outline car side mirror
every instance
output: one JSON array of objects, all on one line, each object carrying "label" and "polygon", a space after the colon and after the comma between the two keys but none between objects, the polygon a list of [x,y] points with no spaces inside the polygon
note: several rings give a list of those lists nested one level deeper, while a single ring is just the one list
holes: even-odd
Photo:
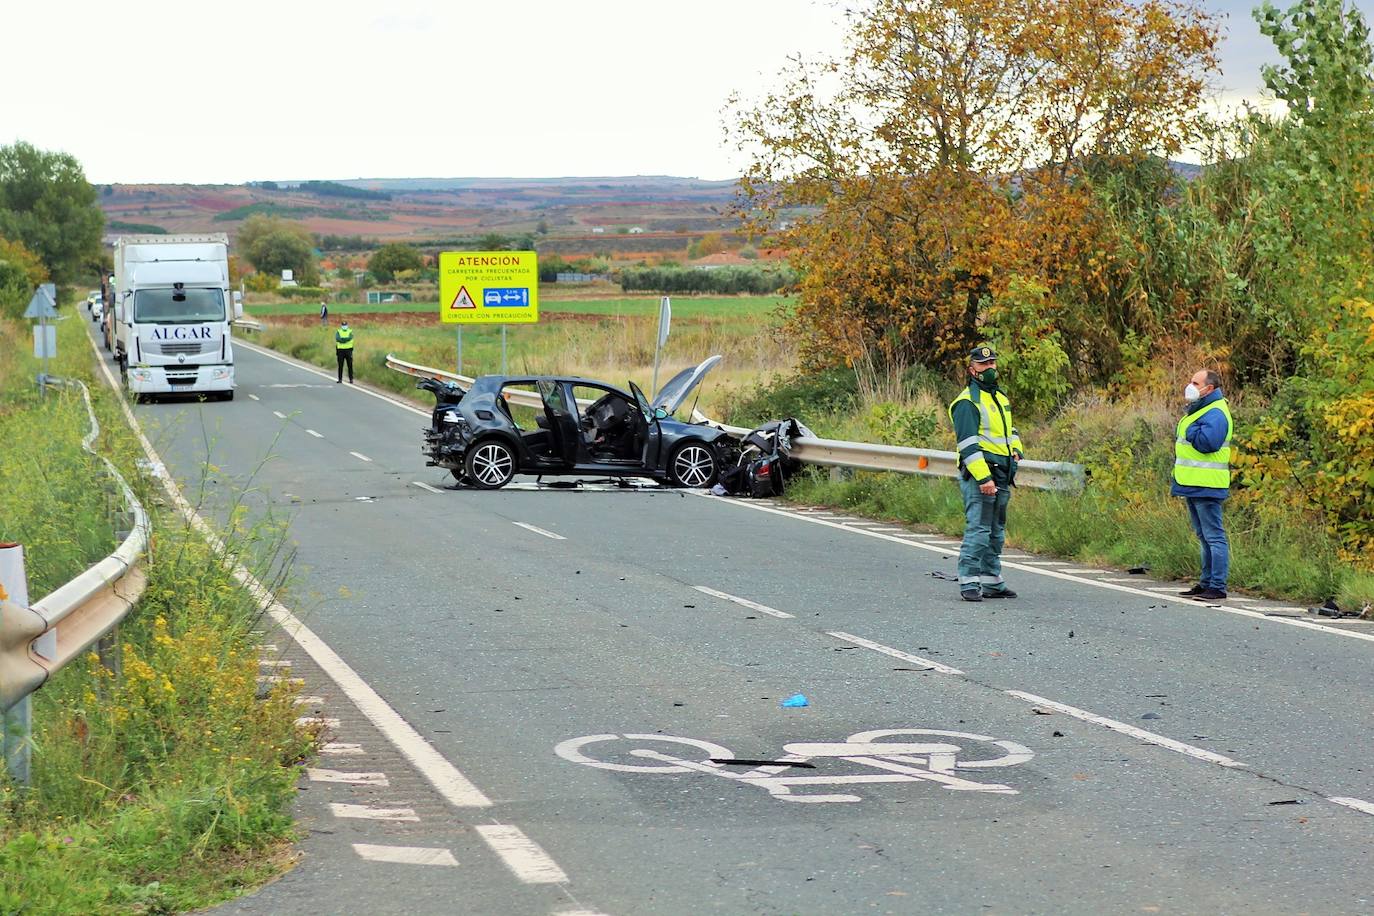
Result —
[{"label": "car side mirror", "polygon": [[661,407],[654,408],[654,417],[659,420],[666,419],[669,415],[665,408]]}]

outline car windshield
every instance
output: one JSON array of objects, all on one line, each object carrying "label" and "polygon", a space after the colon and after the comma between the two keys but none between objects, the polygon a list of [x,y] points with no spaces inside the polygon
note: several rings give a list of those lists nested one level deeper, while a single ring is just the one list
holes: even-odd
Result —
[{"label": "car windshield", "polygon": [[138,290],[134,296],[134,320],[138,322],[191,323],[224,320],[225,312],[222,290],[212,288],[189,288],[184,290],[166,289],[150,289]]}]

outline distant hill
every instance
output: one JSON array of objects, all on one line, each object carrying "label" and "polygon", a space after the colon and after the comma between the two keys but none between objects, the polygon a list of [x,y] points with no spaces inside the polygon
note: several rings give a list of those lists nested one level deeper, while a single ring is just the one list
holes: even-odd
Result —
[{"label": "distant hill", "polygon": [[492,233],[512,234],[539,233],[565,250],[652,251],[685,246],[690,239],[712,231],[728,232],[739,227],[731,212],[737,183],[665,176],[609,176],[536,179],[496,178],[447,178],[263,181],[242,185],[103,185],[99,201],[113,230],[131,225],[174,232],[228,231],[232,235],[243,221],[258,212],[298,221],[320,235],[359,236],[387,241],[448,239]]}]

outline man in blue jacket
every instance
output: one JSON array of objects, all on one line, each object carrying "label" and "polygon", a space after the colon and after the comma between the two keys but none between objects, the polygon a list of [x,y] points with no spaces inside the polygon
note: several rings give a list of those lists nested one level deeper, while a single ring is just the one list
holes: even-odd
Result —
[{"label": "man in blue jacket", "polygon": [[1229,546],[1223,523],[1222,506],[1229,495],[1231,443],[1233,420],[1222,390],[1220,376],[1214,371],[1198,370],[1183,391],[1188,404],[1185,415],[1177,425],[1175,447],[1176,455],[1171,493],[1186,499],[1191,524],[1201,544],[1201,573],[1199,584],[1179,594],[1201,600],[1226,599],[1229,568]]}]

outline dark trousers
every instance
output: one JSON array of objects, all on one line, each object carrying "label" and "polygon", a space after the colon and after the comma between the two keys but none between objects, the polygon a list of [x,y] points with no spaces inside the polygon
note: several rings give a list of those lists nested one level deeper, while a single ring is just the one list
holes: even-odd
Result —
[{"label": "dark trousers", "polygon": [[337,380],[341,382],[343,378],[344,367],[347,363],[348,376],[348,380],[352,383],[354,379],[353,364],[353,349],[336,349],[338,376]]}]

